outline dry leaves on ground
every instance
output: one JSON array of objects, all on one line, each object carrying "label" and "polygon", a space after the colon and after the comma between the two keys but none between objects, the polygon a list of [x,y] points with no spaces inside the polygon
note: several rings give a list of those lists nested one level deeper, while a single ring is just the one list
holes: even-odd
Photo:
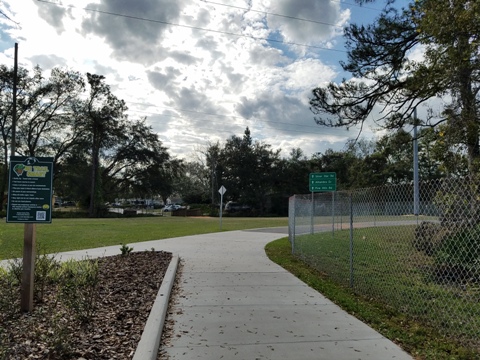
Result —
[{"label": "dry leaves on ground", "polygon": [[0,319],[3,323],[0,327],[0,359],[3,351],[7,359],[131,359],[134,353],[155,298],[171,259],[171,253],[153,251],[133,252],[125,256],[121,255],[98,258],[99,280],[95,295],[95,310],[87,322],[79,320],[77,314],[63,305],[57,294],[57,286],[51,284],[46,287],[43,302],[36,302],[34,311],[26,314],[17,313],[10,319]]}]

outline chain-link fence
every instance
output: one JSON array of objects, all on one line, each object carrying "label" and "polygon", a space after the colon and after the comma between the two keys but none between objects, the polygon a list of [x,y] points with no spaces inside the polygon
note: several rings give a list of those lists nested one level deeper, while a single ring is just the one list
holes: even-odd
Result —
[{"label": "chain-link fence", "polygon": [[404,312],[410,318],[431,324],[446,336],[476,348],[480,348],[480,183],[463,178],[420,183],[415,200],[413,184],[390,186],[350,191],[296,195],[290,198],[289,209],[289,234],[293,253],[341,284],[352,287],[357,293]]}]

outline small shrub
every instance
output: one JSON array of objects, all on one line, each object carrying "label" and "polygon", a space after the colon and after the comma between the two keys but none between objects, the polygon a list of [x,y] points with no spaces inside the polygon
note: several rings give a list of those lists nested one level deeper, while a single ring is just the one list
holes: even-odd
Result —
[{"label": "small shrub", "polygon": [[8,270],[17,280],[20,285],[22,280],[23,266],[22,260],[21,258],[17,258],[8,261]]},{"label": "small shrub", "polygon": [[52,211],[52,218],[55,219],[62,218],[66,218],[70,219],[71,218],[87,218],[88,216],[88,212],[86,211],[79,210],[75,211]]},{"label": "small shrub", "polygon": [[36,297],[39,301],[43,301],[46,286],[53,281],[52,277],[56,269],[60,268],[60,262],[55,259],[55,255],[51,255],[45,254],[45,250],[39,247],[38,246],[35,261],[34,282],[35,288],[34,292]]},{"label": "small shrub", "polygon": [[[208,211],[208,216],[213,217],[219,217],[220,212],[219,209],[217,209],[211,208],[209,212]],[[223,217],[223,212],[222,215]]]},{"label": "small shrub", "polygon": [[37,311],[41,311],[45,320],[44,326],[48,329],[47,333],[42,332],[34,323],[31,324],[33,332],[37,331],[38,332],[35,336],[48,350],[48,359],[70,359],[74,349],[72,340],[75,336],[75,326],[61,315],[63,314],[57,312],[54,306],[43,309],[41,308]]},{"label": "small shrub", "polygon": [[79,261],[70,260],[62,264],[60,272],[59,295],[60,299],[75,315],[82,323],[88,323],[91,319],[95,311],[98,294],[99,272],[98,261],[87,260]]},{"label": "small shrub", "polygon": [[479,212],[480,208],[479,195],[479,187],[476,183],[475,179],[469,179],[467,178],[462,186],[448,182],[443,183],[441,190],[438,191],[433,199],[434,203],[441,212],[440,219],[441,224],[450,228],[454,227],[459,229],[468,226],[473,227],[480,222]]},{"label": "small shrub", "polygon": [[126,256],[132,252],[133,251],[133,247],[129,247],[128,245],[123,244],[120,248],[121,254],[122,256]]},{"label": "small shrub", "polygon": [[441,244],[444,238],[449,234],[449,230],[439,224],[423,221],[420,225],[416,227],[414,234],[413,246],[419,251],[423,251],[429,256],[433,255],[438,248]]},{"label": "small shrub", "polygon": [[[0,324],[4,324],[19,314],[20,304],[20,283],[14,273],[1,267],[0,268]],[[0,325],[0,360],[10,359],[9,333],[4,326]]]},{"label": "small shrub", "polygon": [[474,228],[465,228],[446,237],[438,249],[435,254],[435,269],[437,278],[444,280],[459,282],[480,282],[480,227]]},{"label": "small shrub", "polygon": [[0,267],[0,323],[3,323],[7,320],[13,317],[17,312],[19,308],[20,283],[15,274],[10,271],[4,269]]},{"label": "small shrub", "polygon": [[58,359],[63,358],[68,358],[72,353],[73,349],[72,344],[72,340],[75,336],[71,326],[67,321],[58,314],[50,315],[50,325],[49,323],[50,331],[48,335],[49,336],[45,336],[45,340],[47,348],[51,349],[52,355],[53,356]]},{"label": "small shrub", "polygon": [[137,210],[135,209],[124,209],[123,212],[123,216],[126,217],[132,217],[137,216]]}]

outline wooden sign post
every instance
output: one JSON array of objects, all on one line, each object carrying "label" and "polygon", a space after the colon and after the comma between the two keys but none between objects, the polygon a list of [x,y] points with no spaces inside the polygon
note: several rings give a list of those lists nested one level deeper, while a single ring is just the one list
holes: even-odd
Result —
[{"label": "wooden sign post", "polygon": [[34,275],[36,251],[36,225],[31,223],[24,224],[24,237],[23,260],[23,269],[21,289],[21,310],[25,312],[31,312],[34,307],[33,303],[34,293]]}]

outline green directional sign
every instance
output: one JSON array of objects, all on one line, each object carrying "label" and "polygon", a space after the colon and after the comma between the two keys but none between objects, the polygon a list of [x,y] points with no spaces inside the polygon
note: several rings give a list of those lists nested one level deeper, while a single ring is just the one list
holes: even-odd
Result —
[{"label": "green directional sign", "polygon": [[53,158],[47,157],[30,157],[10,156],[9,180],[7,212],[7,222],[34,223],[50,223],[51,221],[53,166]]},{"label": "green directional sign", "polygon": [[322,172],[320,173],[310,173],[309,180],[309,186],[310,192],[323,192],[336,191],[336,172]]}]

